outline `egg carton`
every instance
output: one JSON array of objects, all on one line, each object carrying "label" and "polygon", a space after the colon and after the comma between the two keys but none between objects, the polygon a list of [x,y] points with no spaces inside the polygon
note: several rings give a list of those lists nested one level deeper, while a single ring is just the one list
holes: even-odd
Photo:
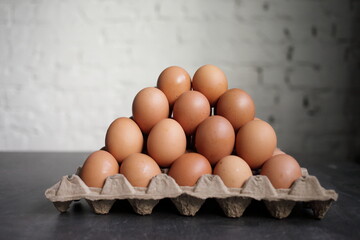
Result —
[{"label": "egg carton", "polygon": [[187,216],[194,216],[207,198],[215,198],[225,215],[232,218],[241,217],[244,211],[253,200],[263,201],[266,207],[272,216],[279,219],[286,218],[291,212],[297,202],[306,202],[304,205],[312,209],[315,218],[321,219],[325,216],[333,201],[337,201],[338,195],[334,190],[327,190],[322,187],[316,177],[309,175],[306,169],[302,167],[302,177],[296,180],[289,189],[275,189],[267,177],[260,175],[255,175],[245,182],[243,188],[230,188],[226,187],[220,177],[216,175],[203,175],[193,187],[183,186],[179,186],[173,178],[164,173],[155,176],[150,182],[148,188],[140,187],[133,187],[129,182],[124,175],[120,174],[108,177],[105,182],[103,188],[98,188],[88,187],[81,179],[78,174],[81,169],[80,167],[76,174],[65,176],[57,183],[45,191],[46,198],[52,202],[59,212],[66,212],[73,201],[85,199],[96,214],[108,214],[116,200],[127,199],[136,213],[143,215],[151,214],[154,207],[158,204],[161,199],[170,198],[180,213]]}]

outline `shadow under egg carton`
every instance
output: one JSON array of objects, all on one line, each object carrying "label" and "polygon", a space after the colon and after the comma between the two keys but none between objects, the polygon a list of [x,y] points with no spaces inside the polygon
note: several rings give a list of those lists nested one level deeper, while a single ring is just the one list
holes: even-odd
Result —
[{"label": "shadow under egg carton", "polygon": [[[108,214],[116,200],[127,199],[136,213],[143,215],[151,214],[154,207],[158,204],[161,199],[170,198],[178,210],[182,215],[193,216],[197,213],[207,198],[215,198],[219,205],[222,209],[226,216],[235,218],[241,216],[252,200],[263,201],[266,207],[272,216],[280,219],[288,216],[297,202],[305,202],[309,208],[313,210],[314,217],[319,219],[323,218],[333,202],[337,200],[338,194],[333,190],[327,190],[322,187],[316,177],[308,174],[307,170],[302,168],[302,177],[295,181],[290,189],[275,189],[266,176],[258,175],[253,176],[246,182],[242,188],[230,188],[226,187],[220,177],[215,175],[205,175],[200,178],[195,186],[191,187],[180,187],[173,178],[164,173],[155,176],[150,182],[148,188],[138,187],[133,187],[121,173],[107,178],[103,188],[96,188],[88,187],[77,174],[62,177],[60,181],[53,186],[46,190],[45,195],[54,205],[60,212],[66,212],[72,201],[83,199],[84,197],[96,214]],[[79,174],[80,167],[77,172]]]}]

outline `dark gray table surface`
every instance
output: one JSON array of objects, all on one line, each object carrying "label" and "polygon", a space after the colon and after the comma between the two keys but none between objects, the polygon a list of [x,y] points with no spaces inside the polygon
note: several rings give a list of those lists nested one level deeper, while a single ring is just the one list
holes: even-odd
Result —
[{"label": "dark gray table surface", "polygon": [[45,190],[60,180],[62,176],[74,173],[77,167],[82,164],[88,153],[16,153],[0,152],[0,239],[159,239],[308,239],[360,239],[360,164],[349,161],[333,162],[307,161],[301,165],[307,168],[310,174],[317,176],[322,186],[328,189],[335,189],[339,195],[338,201],[333,204],[324,219],[320,220],[314,219],[310,210],[297,205],[289,217],[281,220],[275,219],[270,216],[262,202],[253,201],[240,218],[233,219],[227,218],[214,200],[207,200],[195,217],[181,216],[169,199],[161,200],[151,215],[145,216],[136,215],[126,200],[117,202],[113,207],[108,215],[97,215],[91,211],[86,201],[82,200],[72,204],[68,212],[61,214],[55,208],[44,196]]}]

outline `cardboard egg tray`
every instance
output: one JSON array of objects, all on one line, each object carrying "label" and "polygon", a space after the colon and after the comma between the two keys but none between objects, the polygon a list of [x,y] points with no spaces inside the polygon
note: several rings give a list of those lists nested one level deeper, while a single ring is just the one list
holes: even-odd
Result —
[{"label": "cardboard egg tray", "polygon": [[[62,177],[60,181],[53,186],[46,190],[45,195],[54,205],[60,212],[66,212],[73,200],[85,199],[96,214],[108,214],[116,200],[127,199],[136,213],[143,215],[151,214],[153,209],[161,199],[170,198],[178,210],[181,215],[194,216],[207,198],[215,198],[219,205],[222,209],[226,216],[235,218],[241,216],[252,200],[264,201],[267,208],[272,216],[280,219],[288,216],[297,202],[305,202],[305,205],[313,210],[314,217],[319,219],[323,218],[333,202],[337,200],[338,196],[334,190],[327,190],[322,187],[316,177],[309,175],[306,169],[302,168],[302,177],[295,181],[290,189],[275,189],[266,176],[258,175],[254,175],[246,182],[242,188],[230,188],[226,187],[220,177],[215,175],[203,175],[194,187],[182,187],[177,184],[174,179],[169,176],[165,173],[160,174],[154,177],[147,188],[139,187],[133,187],[121,173],[107,178],[103,188],[97,188],[87,187],[77,174]],[[78,174],[81,168],[77,171]]]}]

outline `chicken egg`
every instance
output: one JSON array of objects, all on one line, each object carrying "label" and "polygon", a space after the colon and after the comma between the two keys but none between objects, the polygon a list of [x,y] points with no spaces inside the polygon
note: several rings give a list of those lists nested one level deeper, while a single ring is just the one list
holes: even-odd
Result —
[{"label": "chicken egg", "polygon": [[279,148],[275,148],[275,149],[272,156],[278,155],[281,154],[287,154],[284,152]]},{"label": "chicken egg", "polygon": [[236,146],[236,152],[238,156],[245,160],[252,169],[260,168],[265,161],[271,157],[276,147],[277,143],[277,138],[274,130],[271,125],[264,121],[260,120],[252,120],[240,128],[237,134],[236,139],[235,148]]},{"label": "chicken egg", "polygon": [[193,90],[199,91],[207,97],[211,106],[215,106],[216,103],[219,98],[228,88],[228,82],[226,76],[223,71],[219,68],[213,65],[208,64],[201,67],[196,71],[193,77],[192,82],[192,86]]},{"label": "chicken egg", "polygon": [[176,121],[172,119],[167,118],[162,120],[155,125],[151,130],[148,137],[147,142],[147,151],[150,156],[162,167],[166,167],[170,166],[173,162],[185,152],[186,148],[186,137],[185,133],[180,124]]},{"label": "chicken egg", "polygon": [[243,90],[235,88],[226,91],[225,93],[221,95],[216,105],[216,114],[220,115],[228,119],[233,126],[236,131],[242,126],[246,123],[254,119],[255,113],[255,105],[250,95]]},{"label": "chicken egg", "polygon": [[195,147],[197,152],[205,156],[209,161],[211,165],[215,165],[220,159],[232,153],[234,147],[235,137],[235,133],[233,128],[230,122],[225,118],[221,116],[213,116],[209,117],[199,124],[195,134]]},{"label": "chicken egg", "polygon": [[205,157],[200,154],[196,153],[185,153],[175,160],[171,166],[169,170],[168,175],[172,177],[176,181],[179,186],[194,186],[200,177],[205,174],[211,174],[212,170],[211,166],[209,162]]},{"label": "chicken egg", "polygon": [[117,119],[112,122],[108,129],[106,134],[105,141],[106,150],[112,154],[116,159],[120,163],[126,157],[133,153],[137,152],[141,152],[143,147],[143,136],[141,131],[137,124],[133,120],[129,118],[122,117]]},{"label": "chicken egg", "polygon": [[167,118],[169,115],[169,104],[166,95],[162,91],[157,88],[152,87],[148,87],[141,90],[135,97],[133,101],[132,108],[133,117],[134,121],[138,124],[143,133],[148,134],[153,126],[158,122],[163,119]]},{"label": "chicken egg", "polygon": [[173,113],[173,117],[183,128],[186,134],[186,135],[190,135],[194,133],[198,125],[205,119],[210,116],[210,105],[207,99],[204,95],[197,91],[187,91],[180,96],[176,101],[174,105]]},{"label": "chicken egg", "polygon": [[263,164],[260,174],[268,177],[274,188],[279,189],[285,189],[290,188],[294,181],[301,177],[302,175],[301,167],[295,159],[289,155],[285,154],[280,154],[272,157]]},{"label": "chicken egg", "polygon": [[180,67],[176,66],[171,66],[162,71],[158,78],[157,83],[157,87],[162,91],[163,91],[167,98],[170,106],[172,108],[177,98],[183,93],[190,90],[191,88],[191,80],[190,76],[187,71]]},{"label": "chicken egg", "polygon": [[124,159],[121,165],[120,170],[120,174],[123,174],[131,184],[135,187],[147,187],[149,184],[152,178],[161,173],[160,169],[156,162],[150,156],[140,153],[134,153]]},{"label": "chicken egg", "polygon": [[226,186],[230,188],[241,188],[246,181],[252,176],[252,172],[249,166],[244,160],[237,156],[231,155],[230,155],[221,159],[216,165],[214,169],[213,174],[216,175],[220,176],[220,177]]},{"label": "chicken egg", "polygon": [[110,153],[103,150],[98,150],[89,155],[85,161],[81,169],[79,176],[88,187],[102,188],[104,184],[107,177],[118,174],[119,170],[119,165],[117,161]]}]

